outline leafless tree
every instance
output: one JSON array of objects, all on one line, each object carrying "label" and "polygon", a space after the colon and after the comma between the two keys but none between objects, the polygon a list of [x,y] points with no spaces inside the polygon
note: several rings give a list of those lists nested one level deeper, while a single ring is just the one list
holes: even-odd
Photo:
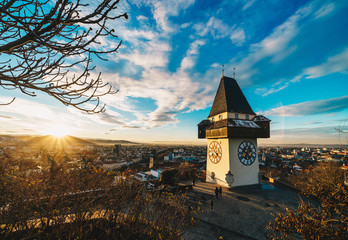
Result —
[{"label": "leafless tree", "polygon": [[[101,0],[97,3],[90,5],[79,0],[57,0],[53,1],[47,0],[1,0],[0,5],[0,86],[5,89],[13,90],[18,89],[23,93],[30,96],[36,96],[38,92],[44,92],[63,103],[88,113],[97,113],[105,110],[105,105],[100,102],[101,96],[114,92],[109,84],[102,81],[100,73],[97,77],[93,78],[89,74],[96,67],[91,64],[93,56],[106,61],[105,54],[117,52],[122,42],[118,40],[115,46],[101,46],[101,40],[118,38],[113,29],[107,28],[107,23],[120,18],[128,18],[127,13],[120,13],[117,9],[120,0]],[[9,104],[13,102],[14,98],[9,102],[1,104]]]}]

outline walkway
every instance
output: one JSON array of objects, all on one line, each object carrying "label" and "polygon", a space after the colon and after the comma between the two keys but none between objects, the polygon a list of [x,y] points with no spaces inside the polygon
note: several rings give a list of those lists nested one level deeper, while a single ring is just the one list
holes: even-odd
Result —
[{"label": "walkway", "polygon": [[[272,214],[280,211],[284,206],[292,208],[297,206],[297,193],[291,191],[286,189],[277,188],[266,183],[258,186],[235,188],[231,190],[223,187],[222,194],[217,200],[214,195],[214,191],[217,185],[203,182],[197,182],[193,189],[188,195],[194,204],[199,200],[203,203],[203,213],[199,214],[198,218],[200,221],[193,227],[188,230],[183,236],[185,240],[191,240],[195,239],[200,240],[222,239],[266,239],[266,228],[269,222],[273,220]],[[214,203],[212,210],[210,204],[212,198]]]}]

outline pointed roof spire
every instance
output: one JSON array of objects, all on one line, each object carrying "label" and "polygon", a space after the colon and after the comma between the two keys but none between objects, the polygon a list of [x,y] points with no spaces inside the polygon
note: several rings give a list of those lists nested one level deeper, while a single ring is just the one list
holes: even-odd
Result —
[{"label": "pointed roof spire", "polygon": [[224,77],[224,65],[222,65],[222,77]]},{"label": "pointed roof spire", "polygon": [[233,79],[237,79],[235,77],[235,66],[233,69]]},{"label": "pointed roof spire", "polygon": [[255,115],[255,114],[249,104],[238,84],[235,79],[229,77],[223,76],[221,79],[210,113],[208,117],[214,116],[224,112],[235,112],[240,113],[251,114]]}]

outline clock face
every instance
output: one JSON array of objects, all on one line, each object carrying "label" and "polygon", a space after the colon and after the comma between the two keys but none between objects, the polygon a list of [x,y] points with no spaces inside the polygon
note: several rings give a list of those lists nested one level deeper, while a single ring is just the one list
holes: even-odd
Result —
[{"label": "clock face", "polygon": [[212,163],[216,164],[221,160],[222,156],[222,149],[220,144],[216,141],[212,141],[209,145],[208,154],[209,158]]},{"label": "clock face", "polygon": [[244,141],[239,145],[238,152],[238,157],[240,161],[243,165],[249,166],[254,163],[254,162],[256,158],[256,154],[257,154],[255,145],[252,142],[248,141]]}]

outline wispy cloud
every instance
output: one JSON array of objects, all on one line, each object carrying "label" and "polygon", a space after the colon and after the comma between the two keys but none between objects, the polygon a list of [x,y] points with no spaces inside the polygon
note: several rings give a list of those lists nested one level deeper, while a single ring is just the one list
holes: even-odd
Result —
[{"label": "wispy cloud", "polygon": [[340,53],[336,55],[329,58],[326,62],[319,65],[307,68],[304,71],[304,75],[309,75],[305,78],[316,78],[327,75],[333,73],[344,73],[348,74],[348,48],[346,48]]},{"label": "wispy cloud", "polygon": [[317,19],[325,16],[331,13],[335,8],[335,4],[333,3],[327,3],[314,13],[315,17],[315,19]]},{"label": "wispy cloud", "polygon": [[313,101],[309,101],[301,103],[295,104],[274,108],[264,112],[264,115],[273,116],[301,116],[318,114],[322,114],[335,113],[344,110],[348,108],[348,96],[340,97],[322,100]]},{"label": "wispy cloud", "polygon": [[[246,37],[244,29],[235,25],[229,25],[215,15],[208,18],[207,22],[178,24],[171,22],[171,16],[177,16],[191,6],[196,1],[135,1],[140,6],[150,6],[157,28],[152,30],[148,25],[142,25],[142,30],[133,29],[125,31],[125,39],[132,43],[132,49],[118,55],[117,57],[127,61],[127,69],[131,69],[135,65],[141,67],[140,75],[137,79],[119,74],[115,74],[105,77],[121,90],[116,97],[106,99],[109,106],[132,114],[136,118],[131,121],[124,118],[121,122],[118,117],[114,119],[109,116],[99,117],[100,121],[117,124],[119,128],[133,126],[149,128],[162,126],[179,123],[178,114],[200,109],[207,107],[211,103],[214,93],[210,81],[216,78],[216,71],[218,64],[205,72],[198,74],[193,74],[197,61],[201,54],[200,49],[212,38],[216,40],[225,39],[230,39],[235,46],[242,46],[245,42]],[[269,35],[265,37],[257,43],[250,45],[247,55],[233,57],[227,65],[238,66],[238,80],[242,87],[256,82],[252,77],[258,74],[263,70],[259,68],[260,63],[266,61],[270,64],[278,64],[297,50],[297,45],[292,42],[301,30],[300,24],[315,11],[319,13],[317,4],[315,8],[311,2],[298,10],[281,24],[274,28]],[[180,27],[185,28],[192,27],[196,34],[183,57],[176,72],[169,72],[167,68],[170,53],[172,50],[171,37]],[[260,87],[255,91],[260,95],[267,96],[286,89],[290,83],[299,81],[303,76],[299,74],[288,81],[284,78],[279,84],[269,87]],[[153,111],[141,111],[132,103],[132,98],[138,98],[153,99]],[[244,10],[253,6],[256,1],[243,1],[242,5]],[[150,20],[145,17],[138,17],[137,21],[146,22]],[[114,111],[109,110],[112,116]],[[261,82],[271,81],[266,79]],[[200,79],[199,83],[194,79]]]},{"label": "wispy cloud", "polygon": [[339,136],[335,128],[336,127],[313,127],[309,128],[297,128],[287,129],[271,130],[271,134],[272,138],[262,142],[268,142],[274,144],[297,144],[301,143],[322,144],[327,144],[331,143],[342,144],[339,138]]},{"label": "wispy cloud", "polygon": [[132,0],[131,2],[139,6],[143,5],[150,6],[152,10],[153,18],[155,19],[158,29],[168,33],[175,31],[175,30],[177,26],[168,19],[172,16],[176,16],[182,11],[194,4],[195,0],[166,0],[162,1],[158,0],[149,1],[145,0]]},{"label": "wispy cloud", "polygon": [[321,121],[313,121],[315,122],[311,122],[299,123],[299,125],[313,125],[322,124],[325,122]]},{"label": "wispy cloud", "polygon": [[0,115],[0,118],[9,119],[16,119],[14,117],[10,116]]},{"label": "wispy cloud", "polygon": [[[23,131],[29,132],[29,130],[38,134],[44,132],[45,129],[51,128],[57,125],[57,124],[67,126],[73,130],[76,131],[84,126],[92,124],[87,120],[87,117],[82,113],[73,108],[62,109],[58,107],[46,105],[45,103],[40,103],[34,100],[36,99],[30,100],[23,99],[17,97],[15,101],[11,105],[1,106],[0,111],[1,116],[6,116],[6,119],[11,119],[10,121],[6,120],[6,128],[14,133],[23,133]],[[4,97],[0,97],[0,101],[9,100]]]},{"label": "wispy cloud", "polygon": [[280,91],[281,91],[287,87],[289,83],[288,82],[283,85],[284,86],[273,87],[269,89],[265,88],[257,88],[255,91],[255,93],[260,95],[264,97],[271,94],[276,93]]},{"label": "wispy cloud", "polygon": [[203,37],[209,34],[215,39],[217,39],[229,37],[234,44],[238,46],[240,46],[244,43],[245,39],[245,34],[244,30],[240,27],[237,28],[236,25],[232,26],[230,26],[226,24],[221,20],[213,16],[209,19],[207,23],[198,23],[193,26],[195,30],[197,35]]},{"label": "wispy cloud", "polygon": [[241,28],[236,28],[238,29],[234,29],[230,36],[230,38],[235,45],[240,46],[244,43],[245,39],[245,33],[243,29]]},{"label": "wispy cloud", "polygon": [[[286,88],[292,83],[298,83],[302,79],[310,79],[322,77],[333,73],[337,73],[348,74],[348,48],[346,48],[338,54],[328,58],[324,63],[304,69],[300,74],[293,78],[288,81],[281,81],[279,85],[272,87],[268,89],[264,87],[262,88],[256,88],[255,93],[260,95],[265,96],[281,91]],[[336,86],[339,87],[341,86]]]},{"label": "wispy cloud", "polygon": [[[52,121],[50,120],[55,119],[56,115],[54,108],[42,103],[38,103],[34,101],[26,100],[21,98],[17,98],[13,103],[9,105],[1,106],[1,112],[15,114],[38,119],[47,120]],[[7,101],[11,98],[1,97],[0,96],[0,101]]]},{"label": "wispy cloud", "polygon": [[196,41],[192,42],[190,47],[186,54],[186,55],[181,62],[181,67],[180,71],[190,69],[194,66],[195,62],[195,60],[197,57],[199,52],[198,51],[199,47],[205,44],[205,41],[203,40],[194,40]]},{"label": "wispy cloud", "polygon": [[[297,45],[293,45],[292,42],[298,34],[301,28],[300,23],[311,14],[313,8],[312,4],[308,4],[297,10],[292,16],[291,16],[282,23],[274,28],[269,34],[257,43],[251,44],[246,54],[242,53],[237,55],[228,62],[228,65],[233,66],[237,66],[238,77],[239,83],[243,86],[249,86],[253,84],[270,83],[275,80],[277,81],[280,79],[266,78],[262,78],[266,69],[261,67],[267,66],[271,68],[283,66],[280,63],[285,59],[293,54],[297,49]],[[288,85],[275,87],[268,90],[264,88],[259,88],[258,93],[266,95],[280,91],[286,88]]]},{"label": "wispy cloud", "polygon": [[257,0],[244,0],[244,5],[242,9],[245,10],[252,6],[255,2]]}]

